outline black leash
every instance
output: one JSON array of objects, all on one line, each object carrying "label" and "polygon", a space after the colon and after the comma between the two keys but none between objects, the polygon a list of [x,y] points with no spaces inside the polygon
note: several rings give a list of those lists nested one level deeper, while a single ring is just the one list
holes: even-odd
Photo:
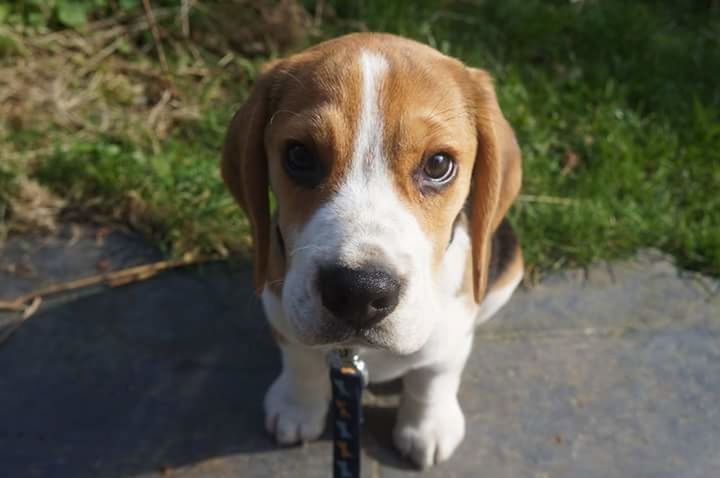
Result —
[{"label": "black leash", "polygon": [[332,395],[333,451],[333,478],[360,478],[360,456],[361,448],[360,439],[361,425],[363,421],[362,412],[362,391],[368,382],[368,374],[364,363],[355,352],[349,349],[340,349],[332,352],[329,358]]}]

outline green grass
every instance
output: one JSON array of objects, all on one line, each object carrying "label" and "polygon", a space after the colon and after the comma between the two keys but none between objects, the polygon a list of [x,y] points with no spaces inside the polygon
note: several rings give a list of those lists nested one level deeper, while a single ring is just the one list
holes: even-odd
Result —
[{"label": "green grass", "polygon": [[[394,32],[424,41],[475,66],[485,67],[495,75],[501,106],[516,130],[524,155],[524,194],[510,213],[519,230],[529,266],[540,270],[585,265],[593,261],[627,256],[639,248],[657,247],[675,256],[681,265],[715,275],[720,274],[720,90],[720,7],[716,2],[602,1],[403,1],[368,0],[363,2],[334,2],[335,16],[324,21],[320,39],[355,29],[359,22],[371,30]],[[176,255],[184,252],[215,253],[247,244],[247,225],[220,184],[217,170],[218,154],[227,120],[247,90],[247,77],[237,81],[237,69],[217,72],[226,95],[216,95],[204,103],[201,119],[181,125],[156,148],[115,135],[71,140],[66,133],[54,130],[55,151],[34,164],[30,174],[79,207],[87,204],[109,216],[126,221]],[[564,171],[564,158],[571,151],[580,161],[571,171]],[[252,76],[260,57],[243,66]],[[11,174],[0,169],[0,187]],[[4,202],[0,193],[0,222]]]},{"label": "green grass", "polygon": [[191,140],[178,135],[171,137],[158,153],[141,150],[134,145],[109,138],[100,138],[95,142],[79,142],[52,154],[37,168],[35,175],[42,183],[50,185],[73,204],[82,206],[88,198],[102,198],[93,206],[107,218],[125,222],[171,253],[226,254],[229,242],[239,246],[248,234],[247,225],[219,179],[217,149],[222,140],[219,127],[206,137],[196,134]]}]

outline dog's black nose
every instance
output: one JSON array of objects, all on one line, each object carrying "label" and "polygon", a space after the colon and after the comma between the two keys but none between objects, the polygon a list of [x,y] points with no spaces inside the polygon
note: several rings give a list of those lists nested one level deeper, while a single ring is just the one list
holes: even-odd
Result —
[{"label": "dog's black nose", "polygon": [[401,290],[401,281],[394,275],[382,268],[373,266],[360,269],[354,269],[342,266],[329,266],[320,269],[318,278],[320,291],[323,305],[338,318],[359,329],[372,326],[391,313],[398,304]]}]

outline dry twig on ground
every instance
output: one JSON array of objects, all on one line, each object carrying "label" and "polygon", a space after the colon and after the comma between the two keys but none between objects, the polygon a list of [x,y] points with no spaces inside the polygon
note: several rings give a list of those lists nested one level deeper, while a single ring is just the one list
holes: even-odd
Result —
[{"label": "dry twig on ground", "polygon": [[136,266],[79,279],[73,281],[55,284],[27,293],[8,301],[0,301],[0,310],[21,313],[21,317],[10,325],[0,332],[0,345],[6,340],[28,319],[37,311],[45,298],[58,294],[68,292],[99,285],[105,285],[109,287],[118,287],[150,279],[161,272],[176,268],[199,264],[213,259],[210,258],[198,258],[190,256],[175,260],[167,260]]}]

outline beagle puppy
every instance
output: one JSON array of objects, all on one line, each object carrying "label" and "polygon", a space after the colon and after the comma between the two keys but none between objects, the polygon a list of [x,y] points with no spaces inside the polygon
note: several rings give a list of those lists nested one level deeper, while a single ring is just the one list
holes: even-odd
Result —
[{"label": "beagle puppy", "polygon": [[[509,298],[523,276],[522,254],[513,230],[504,217],[521,186],[521,154],[512,129],[501,112],[489,73],[467,66],[423,44],[389,34],[359,33],[336,38],[267,65],[229,126],[223,151],[221,171],[225,183],[250,220],[254,249],[254,284],[282,354],[282,371],[267,392],[264,403],[267,430],[282,445],[319,438],[324,429],[330,394],[326,355],[334,347],[354,347],[370,369],[370,380],[380,382],[402,377],[403,390],[393,437],[398,450],[422,468],[446,460],[464,438],[465,422],[457,396],[462,371],[472,346],[474,326],[490,318]],[[269,191],[275,196],[277,207],[272,212]]]}]

